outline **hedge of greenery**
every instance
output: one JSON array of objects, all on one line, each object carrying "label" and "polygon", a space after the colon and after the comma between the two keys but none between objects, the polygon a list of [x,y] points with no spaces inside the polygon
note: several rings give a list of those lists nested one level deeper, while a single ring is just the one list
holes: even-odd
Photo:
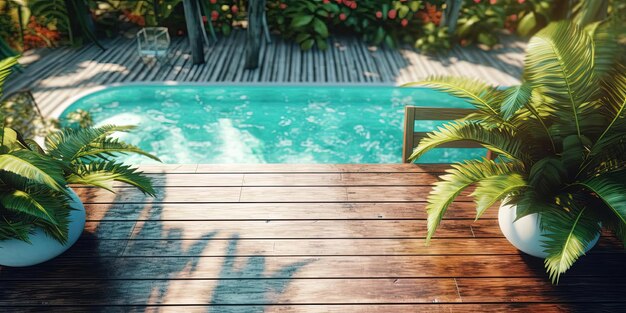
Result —
[{"label": "hedge of greenery", "polygon": [[[303,50],[314,48],[325,49],[328,45],[328,37],[337,34],[357,35],[370,44],[394,47],[403,44],[413,45],[427,52],[445,50],[456,44],[462,45],[479,44],[485,47],[492,47],[498,43],[498,35],[503,32],[518,33],[525,36],[531,35],[550,21],[562,19],[594,6],[605,11],[604,3],[608,3],[608,13],[624,17],[626,1],[608,0],[462,0],[462,6],[454,34],[443,22],[446,0],[267,0],[267,19],[271,30],[298,43]],[[0,36],[18,51],[43,46],[53,46],[76,41],[65,17],[65,0],[26,0],[27,7],[18,10],[12,1],[0,2]],[[120,32],[143,26],[162,25],[169,27],[174,35],[185,35],[185,24],[181,0],[87,0],[89,9],[99,35],[112,36]],[[210,23],[218,34],[229,35],[234,27],[245,25],[247,0],[204,0],[205,13],[204,20],[206,27]],[[14,36],[22,27],[24,36]],[[21,26],[19,22],[17,11],[21,11]]]}]

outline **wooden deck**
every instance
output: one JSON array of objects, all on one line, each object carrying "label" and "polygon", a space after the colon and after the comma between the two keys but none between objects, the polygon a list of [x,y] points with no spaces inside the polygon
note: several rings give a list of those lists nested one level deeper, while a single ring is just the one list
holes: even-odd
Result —
[{"label": "wooden deck", "polygon": [[497,50],[486,52],[474,47],[456,48],[446,55],[432,57],[421,54],[411,48],[395,50],[370,47],[357,38],[332,38],[329,50],[302,52],[296,44],[275,38],[272,44],[264,44],[261,51],[261,67],[256,70],[244,70],[245,33],[237,30],[230,37],[224,38],[206,50],[206,65],[192,65],[186,39],[177,38],[172,42],[171,64],[152,66],[144,65],[137,54],[135,40],[121,37],[103,42],[107,48],[105,52],[92,45],[79,48],[63,48],[43,50],[28,53],[21,60],[28,65],[23,74],[14,76],[7,86],[7,92],[24,88],[31,89],[46,115],[71,97],[91,87],[130,82],[160,82],[164,81],[209,83],[222,82],[253,83],[368,83],[399,84],[419,80],[431,75],[452,75],[474,77],[496,85],[518,84],[521,73],[525,43],[513,37],[503,37],[503,46]]},{"label": "wooden deck", "polygon": [[626,309],[626,272],[622,270],[626,256],[612,237],[607,236],[563,278],[559,286],[552,286],[544,273],[542,261],[520,254],[502,236],[497,225],[496,210],[488,211],[481,220],[474,222],[474,205],[464,197],[455,203],[430,247],[423,246],[426,229],[424,198],[443,166],[390,165],[170,165],[146,167],[158,188],[158,198],[150,199],[127,187],[117,186],[117,195],[85,188],[76,188],[87,207],[88,221],[83,237],[64,255],[43,265],[27,268],[0,268],[0,310],[7,312],[53,310],[64,312],[128,311],[209,312],[553,312],[561,311],[616,312]]}]

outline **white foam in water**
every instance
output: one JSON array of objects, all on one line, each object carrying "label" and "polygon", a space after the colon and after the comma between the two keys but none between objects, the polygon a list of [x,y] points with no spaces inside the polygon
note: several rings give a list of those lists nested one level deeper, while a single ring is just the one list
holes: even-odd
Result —
[{"label": "white foam in water", "polygon": [[216,147],[214,151],[215,155],[214,159],[216,163],[267,163],[260,155],[259,153],[254,153],[262,148],[262,141],[248,133],[249,132],[242,131],[233,126],[232,120],[223,118],[218,120],[218,133],[220,145]]}]

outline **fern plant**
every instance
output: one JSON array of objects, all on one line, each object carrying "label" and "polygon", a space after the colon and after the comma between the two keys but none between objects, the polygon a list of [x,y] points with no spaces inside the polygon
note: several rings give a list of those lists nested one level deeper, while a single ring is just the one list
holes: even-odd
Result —
[{"label": "fern plant", "polygon": [[477,219],[487,209],[497,202],[504,199],[517,205],[517,218],[538,212],[541,228],[546,231],[542,245],[547,255],[545,266],[553,283],[558,283],[559,277],[584,253],[585,246],[599,234],[602,226],[612,230],[622,242],[626,242],[626,132],[626,67],[624,63],[625,50],[617,41],[618,34],[609,23],[590,25],[584,29],[568,21],[550,24],[529,41],[525,59],[524,73],[521,85],[507,88],[496,88],[477,81],[462,78],[434,77],[412,85],[428,86],[465,99],[476,107],[476,112],[465,119],[451,122],[430,133],[416,148],[410,158],[414,161],[431,149],[444,143],[460,140],[475,141],[498,155],[496,160],[470,160],[453,165],[434,186],[428,197],[428,241],[432,237],[449,205],[466,187],[475,186],[472,195],[477,205]]},{"label": "fern plant", "polygon": [[[117,181],[129,184],[149,195],[155,194],[151,181],[135,168],[115,161],[115,156],[120,154],[137,153],[156,160],[159,159],[132,145],[127,144],[112,137],[113,133],[133,129],[128,126],[105,126],[96,128],[87,128],[67,129],[48,135],[45,139],[46,145],[45,149],[32,140],[22,138],[18,131],[5,127],[0,127],[0,240],[13,239],[28,241],[30,232],[36,228],[41,228],[51,237],[62,243],[66,242],[68,234],[68,217],[71,210],[70,203],[70,191],[65,187],[69,184],[79,184],[98,187],[113,191],[113,182]],[[0,61],[0,97],[3,83],[10,72],[10,68],[16,64],[16,58]],[[0,124],[5,118],[0,115]]]}]

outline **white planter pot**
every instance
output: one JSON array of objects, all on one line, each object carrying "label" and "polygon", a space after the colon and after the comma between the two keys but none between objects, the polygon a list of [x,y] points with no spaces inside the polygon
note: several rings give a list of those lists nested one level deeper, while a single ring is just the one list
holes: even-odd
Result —
[{"label": "white planter pot", "polygon": [[[538,214],[530,214],[516,221],[516,205],[500,205],[498,218],[500,229],[509,242],[518,249],[525,253],[536,257],[543,258],[547,257],[547,253],[544,250],[542,243],[545,232],[540,229],[539,222],[539,218]],[[600,236],[599,232],[595,239],[589,243],[584,252],[586,252],[595,246]]]},{"label": "white planter pot", "polygon": [[69,227],[68,240],[65,245],[60,244],[59,242],[45,234],[42,229],[37,229],[29,237],[31,244],[15,239],[0,241],[0,266],[21,267],[35,265],[49,260],[63,253],[77,241],[84,229],[86,218],[85,209],[80,200],[74,191],[69,189],[72,200],[70,206],[76,210],[72,210],[69,217],[70,221]]}]

